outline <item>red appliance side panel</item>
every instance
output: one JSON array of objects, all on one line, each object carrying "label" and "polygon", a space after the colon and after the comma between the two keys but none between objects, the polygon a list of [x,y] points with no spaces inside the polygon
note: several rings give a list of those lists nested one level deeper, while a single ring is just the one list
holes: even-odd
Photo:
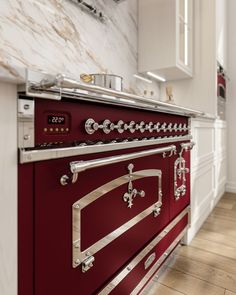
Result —
[{"label": "red appliance side panel", "polygon": [[34,182],[33,175],[33,164],[27,164],[25,165],[19,165],[18,168],[18,295],[30,295],[34,294],[34,236],[33,213],[34,203],[33,186]]},{"label": "red appliance side panel", "polygon": [[[171,244],[176,238],[184,229],[187,226],[188,222],[188,214],[186,214],[175,226],[149,253],[145,256],[142,260],[121,282],[110,294],[113,295],[130,294],[132,291],[149,271],[150,269],[160,257],[168,248]],[[156,253],[156,257],[147,269],[145,271],[145,262],[152,253]]]},{"label": "red appliance side panel", "polygon": [[[88,156],[49,161],[35,164],[35,177],[36,181],[35,190],[35,247],[36,295],[47,294],[73,294],[77,291],[84,295],[89,295],[95,292],[130,259],[140,251],[142,247],[152,239],[169,221],[168,196],[169,192],[168,181],[168,166],[165,162],[169,159],[164,159],[159,155],[132,160],[136,170],[147,169],[161,169],[163,173],[162,177],[163,203],[161,214],[156,218],[151,215],[145,218],[101,250],[95,254],[95,264],[87,273],[82,273],[81,267],[72,269],[72,205],[85,195],[103,184],[128,173],[126,169],[130,161],[109,165],[109,173],[104,172],[105,167],[93,169],[80,173],[77,183],[62,187],[59,181],[61,176],[68,172],[69,166],[70,161],[92,158],[96,158],[97,154]],[[118,190],[119,195],[105,196],[107,209],[102,208],[99,212],[100,205],[88,210],[89,214],[85,213],[82,237],[86,241],[84,247],[94,242],[92,236],[103,227],[95,225],[101,220],[107,223],[115,225],[117,220],[113,220],[112,211],[119,210],[124,220],[143,210],[142,208],[149,205],[149,197],[135,200],[133,213],[122,200],[122,192]],[[141,187],[146,182],[140,179],[137,185]],[[108,210],[110,220],[106,218],[106,210]],[[120,209],[117,204],[118,199],[120,199]],[[115,154],[106,152],[106,156]],[[124,191],[127,191],[127,186],[123,186]],[[99,214],[104,216],[99,220]],[[151,180],[147,178],[149,186]]]}]

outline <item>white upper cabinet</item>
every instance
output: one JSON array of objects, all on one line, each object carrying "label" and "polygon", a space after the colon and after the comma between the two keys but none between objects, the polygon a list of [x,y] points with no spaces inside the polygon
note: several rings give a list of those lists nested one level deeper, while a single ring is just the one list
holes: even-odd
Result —
[{"label": "white upper cabinet", "polygon": [[192,65],[193,47],[192,42],[193,38],[192,34],[193,30],[192,25],[193,21],[193,0],[139,0],[139,62],[138,69],[140,73],[144,73],[151,72],[162,77],[166,80],[174,80],[192,77]]},{"label": "white upper cabinet", "polygon": [[216,53],[218,62],[219,62],[224,69],[225,71],[227,68],[227,0],[216,0]]}]

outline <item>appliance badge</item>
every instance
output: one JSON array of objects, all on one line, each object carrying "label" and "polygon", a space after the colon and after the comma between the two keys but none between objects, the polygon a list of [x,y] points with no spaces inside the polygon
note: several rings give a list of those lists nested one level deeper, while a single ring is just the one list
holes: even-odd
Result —
[{"label": "appliance badge", "polygon": [[156,253],[155,252],[151,254],[147,259],[144,264],[144,266],[145,270],[150,267],[151,263],[152,264],[156,257]]}]

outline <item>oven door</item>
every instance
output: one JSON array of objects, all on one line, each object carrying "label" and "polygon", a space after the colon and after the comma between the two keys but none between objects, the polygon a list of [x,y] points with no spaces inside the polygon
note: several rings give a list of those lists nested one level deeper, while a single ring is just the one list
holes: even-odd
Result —
[{"label": "oven door", "polygon": [[103,156],[95,154],[91,155],[40,162],[34,164],[35,185],[34,190],[34,206],[35,218],[34,222],[35,238],[35,294],[94,294],[100,289],[133,257],[166,226],[170,219],[168,199],[169,191],[169,162],[175,150],[175,145],[166,147],[160,146],[152,148],[137,148],[133,150],[119,152],[107,152]]}]

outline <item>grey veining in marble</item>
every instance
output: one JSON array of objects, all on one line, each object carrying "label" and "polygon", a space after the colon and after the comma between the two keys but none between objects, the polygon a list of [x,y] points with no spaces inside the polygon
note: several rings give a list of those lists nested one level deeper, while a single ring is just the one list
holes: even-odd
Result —
[{"label": "grey veining in marble", "polygon": [[45,71],[49,73],[64,73],[69,76],[78,79],[81,73],[96,73],[100,72],[117,74],[124,77],[124,86],[126,91],[142,94],[144,89],[150,90],[154,90],[155,96],[159,96],[159,87],[155,82],[151,85],[140,82],[133,77],[137,70],[137,0],[128,0],[118,4],[111,0],[87,0],[87,2],[95,6],[107,16],[107,21],[103,23],[85,12],[70,0],[0,0],[0,77],[11,77],[20,78],[22,74],[18,69],[27,68]]}]

